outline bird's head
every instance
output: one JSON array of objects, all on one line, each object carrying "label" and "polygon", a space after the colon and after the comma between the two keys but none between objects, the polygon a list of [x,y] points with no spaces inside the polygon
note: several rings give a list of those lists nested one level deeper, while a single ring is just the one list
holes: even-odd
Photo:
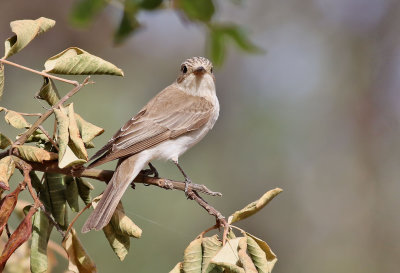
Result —
[{"label": "bird's head", "polygon": [[180,89],[192,95],[202,96],[215,95],[215,78],[213,72],[213,66],[211,62],[207,58],[201,57],[193,57],[188,59],[181,64],[180,73],[176,81]]}]

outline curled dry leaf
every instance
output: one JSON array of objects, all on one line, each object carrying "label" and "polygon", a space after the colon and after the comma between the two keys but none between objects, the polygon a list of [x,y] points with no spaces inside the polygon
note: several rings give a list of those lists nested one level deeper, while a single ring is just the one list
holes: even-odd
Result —
[{"label": "curled dry leaf", "polygon": [[13,191],[13,192],[5,196],[0,202],[0,235],[1,235],[4,229],[5,225],[6,225],[11,214],[13,212],[18,200],[18,196],[22,188],[18,187]]},{"label": "curled dry leaf", "polygon": [[7,137],[1,133],[0,134],[0,149],[4,149],[11,145],[12,143],[12,141]]},{"label": "curled dry leaf", "polygon": [[67,177],[70,178],[66,180],[66,186],[67,184],[66,191],[66,198],[69,205],[72,211],[77,212],[79,212],[79,205],[78,198],[79,196],[77,183],[73,177]]},{"label": "curled dry leaf", "polygon": [[214,264],[210,263],[211,259],[219,252],[222,247],[222,242],[219,240],[217,235],[215,235],[211,237],[206,237],[202,239],[202,245],[203,255],[202,264],[202,268],[201,272],[204,273],[215,272],[222,272],[222,269],[218,271],[219,268]]},{"label": "curled dry leaf", "polygon": [[68,270],[78,273],[92,273],[97,272],[96,266],[90,257],[86,252],[78,237],[74,228],[72,228],[70,232],[67,234],[62,243],[63,248],[64,248],[68,255],[69,264],[68,266]]},{"label": "curled dry leaf", "polygon": [[[130,237],[140,238],[142,231],[138,226],[133,223],[131,219],[126,216],[121,202],[120,201],[110,221],[103,229],[103,231],[113,250],[118,257],[122,261],[126,256],[129,250],[130,246]],[[100,196],[93,199],[92,204],[95,208],[100,200]]]},{"label": "curled dry leaf", "polygon": [[9,190],[9,184],[8,182],[10,178],[14,172],[15,168],[15,163],[11,156],[7,156],[0,160],[0,189],[7,190]]},{"label": "curled dry leaf", "polygon": [[50,73],[72,75],[82,75],[105,74],[112,75],[123,76],[123,71],[111,63],[106,61],[83,50],[79,48],[75,47],[71,47],[58,54],[48,59],[45,63],[45,68],[46,72]]},{"label": "curled dry leaf", "polygon": [[49,221],[48,217],[47,217],[40,208],[33,217],[33,226],[31,243],[30,252],[30,268],[32,273],[44,273],[48,272],[48,261],[47,248],[49,239],[53,226]]},{"label": "curled dry leaf", "polygon": [[44,81],[42,86],[38,93],[36,94],[36,98],[44,100],[50,105],[52,106],[56,104],[59,101],[60,97],[57,89],[52,79],[50,79],[47,77],[43,77]]},{"label": "curled dry leaf", "polygon": [[104,132],[104,129],[84,120],[80,115],[75,113],[75,117],[83,142],[86,144],[90,143],[90,141]]},{"label": "curled dry leaf", "polygon": [[84,160],[85,160],[86,163],[88,159],[88,155],[82,139],[80,135],[77,123],[75,119],[75,115],[73,105],[73,103],[71,103],[68,108],[69,126],[68,125],[69,132],[70,142],[69,140],[69,145],[71,149],[78,158]]},{"label": "curled dry leaf", "polygon": [[21,50],[25,47],[37,36],[55,26],[55,21],[44,17],[41,17],[35,20],[19,20],[10,22],[11,29],[16,35],[13,36],[7,39],[5,43],[5,53],[4,58],[8,58]]},{"label": "curled dry leaf", "polygon": [[63,161],[66,150],[68,145],[69,137],[68,129],[69,123],[69,119],[67,115],[68,114],[65,114],[63,110],[59,109],[54,109],[54,113],[56,118],[57,124],[57,129],[58,133],[57,138],[59,149],[59,153],[58,162],[59,168],[63,168],[68,165],[68,163],[64,163]]},{"label": "curled dry leaf", "polygon": [[95,189],[94,188],[90,183],[82,178],[78,177],[75,178],[77,184],[78,190],[79,195],[83,201],[86,205],[90,203],[91,201],[91,197],[90,192]]},{"label": "curled dry leaf", "polygon": [[231,224],[238,221],[242,220],[256,213],[264,207],[277,195],[281,192],[282,192],[282,189],[278,188],[273,189],[267,192],[259,199],[249,204],[245,207],[239,211],[237,211],[231,215],[228,219],[228,223]]},{"label": "curled dry leaf", "polygon": [[43,163],[43,161],[47,161],[54,160],[58,158],[58,154],[56,153],[50,152],[43,149],[32,146],[24,145],[17,147],[20,157],[27,161]]},{"label": "curled dry leaf", "polygon": [[49,173],[45,173],[45,183],[48,187],[48,191],[50,195],[49,200],[50,198],[52,214],[54,217],[54,219],[59,225],[64,226],[66,225],[65,219],[67,211],[66,210],[66,185],[65,180],[68,179],[66,175],[61,174]]},{"label": "curled dry leaf", "polygon": [[202,262],[202,239],[200,238],[196,238],[198,239],[193,240],[185,250],[184,253],[184,259],[183,263],[182,268],[185,273],[197,273],[201,272]]},{"label": "curled dry leaf", "polygon": [[26,128],[26,129],[30,127],[32,125],[28,123],[22,115],[14,111],[10,110],[8,110],[5,116],[5,119],[7,123],[14,127],[18,129]]},{"label": "curled dry leaf", "polygon": [[213,258],[212,258],[210,263],[217,265],[227,270],[229,271],[227,272],[243,273],[245,272],[243,268],[241,268],[237,265],[239,261],[238,251],[238,247],[241,237],[233,239],[227,241],[227,242]]},{"label": "curled dry leaf", "polygon": [[274,266],[277,261],[277,257],[272,251],[269,246],[266,242],[248,233],[246,233],[248,249],[248,253],[249,253],[255,265],[260,273],[270,273]]},{"label": "curled dry leaf", "polygon": [[241,237],[239,241],[238,250],[238,255],[241,265],[242,263],[243,268],[246,273],[258,273],[258,272],[251,258],[250,257],[247,253],[247,238],[245,237]]},{"label": "curled dry leaf", "polygon": [[20,246],[29,239],[30,236],[32,231],[32,217],[34,213],[35,213],[37,209],[35,207],[31,207],[31,208],[28,213],[25,217],[11,236],[5,246],[2,252],[0,259],[0,271],[1,273],[3,269],[9,258],[19,246]]}]

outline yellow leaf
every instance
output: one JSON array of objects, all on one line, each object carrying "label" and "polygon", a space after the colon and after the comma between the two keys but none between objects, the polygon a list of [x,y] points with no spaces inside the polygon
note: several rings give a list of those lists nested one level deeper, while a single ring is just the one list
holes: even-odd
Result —
[{"label": "yellow leaf", "polygon": [[201,272],[202,260],[202,239],[200,238],[196,238],[198,239],[193,240],[185,250],[184,253],[184,259],[182,267],[184,272],[187,273],[199,273]]},{"label": "yellow leaf", "polygon": [[12,158],[11,156],[9,156],[2,158],[0,161],[0,188],[4,190],[9,190],[9,182],[8,184],[9,179],[12,175],[15,169],[15,163]]},{"label": "yellow leaf", "polygon": [[228,219],[228,223],[231,224],[238,221],[242,220],[256,213],[264,207],[277,195],[281,192],[282,192],[282,189],[278,188],[273,189],[267,192],[259,199],[249,204],[245,207],[239,211],[237,211],[231,215]]},{"label": "yellow leaf", "polygon": [[105,74],[123,76],[123,71],[111,63],[106,61],[83,50],[79,48],[75,47],[70,47],[62,52],[48,59],[45,63],[45,68],[46,72],[51,73],[59,74],[76,75],[82,75]]},{"label": "yellow leaf", "polygon": [[68,255],[69,264],[68,266],[68,270],[78,273],[92,273],[97,272],[96,266],[92,260],[86,252],[84,248],[76,234],[75,228],[72,228],[65,238],[62,243],[63,248],[65,249]]},{"label": "yellow leaf", "polygon": [[17,147],[20,157],[28,161],[37,162],[43,163],[43,161],[47,161],[54,160],[58,158],[58,154],[51,152],[47,151],[43,149],[32,146],[24,145]]},{"label": "yellow leaf", "polygon": [[104,129],[84,120],[80,115],[75,113],[75,117],[82,139],[85,144],[89,143],[90,141],[104,132]]},{"label": "yellow leaf", "polygon": [[73,103],[71,103],[68,108],[69,126],[68,125],[70,141],[69,145],[71,149],[78,158],[84,160],[85,160],[86,163],[88,159],[88,155],[82,139],[80,135],[76,120],[75,121],[75,116],[73,107]]},{"label": "yellow leaf", "polygon": [[36,98],[44,100],[50,105],[52,106],[56,104],[59,101],[60,97],[57,89],[52,79],[50,79],[47,77],[43,77],[44,81],[42,86],[38,93],[37,92]]},{"label": "yellow leaf", "polygon": [[4,58],[8,58],[21,50],[25,47],[37,36],[53,27],[55,25],[55,21],[44,17],[41,17],[35,20],[22,20],[12,21],[10,24],[12,31],[17,34],[7,39],[5,43],[5,53]]},{"label": "yellow leaf", "polygon": [[202,243],[203,254],[202,267],[202,273],[207,273],[211,272],[215,269],[216,265],[210,263],[211,259],[217,254],[222,247],[222,242],[219,240],[217,235],[215,235],[211,237],[207,237],[203,238]]},{"label": "yellow leaf", "polygon": [[5,114],[5,119],[7,123],[18,129],[27,128],[28,128],[32,125],[28,123],[22,115],[14,111],[10,110],[8,110],[6,116]]},{"label": "yellow leaf", "polygon": [[1,133],[0,134],[0,149],[4,149],[11,145],[12,143],[12,141],[7,137]]},{"label": "yellow leaf", "polygon": [[251,234],[247,233],[246,232],[248,250],[247,250],[251,257],[255,265],[260,273],[270,273],[274,266],[277,261],[277,257],[272,251],[267,243]]}]

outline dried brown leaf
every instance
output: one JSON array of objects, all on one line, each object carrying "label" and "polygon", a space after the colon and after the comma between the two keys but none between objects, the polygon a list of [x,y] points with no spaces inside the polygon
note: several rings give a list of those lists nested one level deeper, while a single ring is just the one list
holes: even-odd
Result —
[{"label": "dried brown leaf", "polygon": [[11,214],[13,212],[18,200],[18,196],[22,188],[18,187],[13,191],[13,192],[5,196],[0,202],[0,235],[1,235],[4,229],[5,225],[6,225]]},{"label": "dried brown leaf", "polygon": [[43,163],[43,161],[49,161],[54,160],[58,158],[58,154],[56,153],[50,152],[43,149],[32,146],[24,145],[17,147],[20,157],[27,161],[29,161]]},{"label": "dried brown leaf", "polygon": [[12,141],[7,137],[1,133],[0,134],[0,149],[4,149],[11,145],[12,143]]},{"label": "dried brown leaf", "polygon": [[32,207],[29,211],[28,213],[11,236],[5,246],[2,252],[2,254],[0,258],[0,273],[3,270],[6,263],[9,258],[19,246],[20,246],[29,239],[30,236],[32,231],[32,217],[34,213],[38,210],[34,207]]},{"label": "dried brown leaf", "polygon": [[239,241],[238,250],[238,254],[240,262],[242,265],[246,273],[258,273],[258,272],[252,260],[246,251],[247,251],[247,238],[245,237],[241,237]]},{"label": "dried brown leaf", "polygon": [[36,98],[44,100],[50,105],[52,106],[56,104],[59,101],[60,97],[57,89],[55,84],[52,79],[51,79],[47,77],[43,77],[44,81],[42,86],[38,93],[37,92]]},{"label": "dried brown leaf", "polygon": [[72,228],[65,238],[62,243],[63,248],[64,248],[68,255],[69,264],[68,266],[68,270],[78,273],[92,273],[97,272],[96,266],[92,260],[86,252],[82,244],[77,236],[76,232],[74,228]]},{"label": "dried brown leaf", "polygon": [[245,207],[239,211],[237,211],[231,215],[228,219],[228,223],[231,224],[238,221],[242,220],[256,213],[262,209],[264,207],[277,195],[281,192],[282,192],[282,189],[278,188],[273,189],[267,192],[259,199],[249,204]]}]

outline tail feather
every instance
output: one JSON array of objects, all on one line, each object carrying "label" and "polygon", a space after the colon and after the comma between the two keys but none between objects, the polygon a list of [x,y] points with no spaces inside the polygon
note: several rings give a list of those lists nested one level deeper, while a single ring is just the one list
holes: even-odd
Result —
[{"label": "tail feather", "polygon": [[102,229],[106,225],[108,224],[118,204],[127,188],[134,179],[136,177],[147,162],[146,157],[136,154],[122,161],[117,168],[112,178],[109,182],[105,190],[101,199],[95,209],[86,221],[82,229],[82,233],[85,233],[93,229],[98,230]]}]

